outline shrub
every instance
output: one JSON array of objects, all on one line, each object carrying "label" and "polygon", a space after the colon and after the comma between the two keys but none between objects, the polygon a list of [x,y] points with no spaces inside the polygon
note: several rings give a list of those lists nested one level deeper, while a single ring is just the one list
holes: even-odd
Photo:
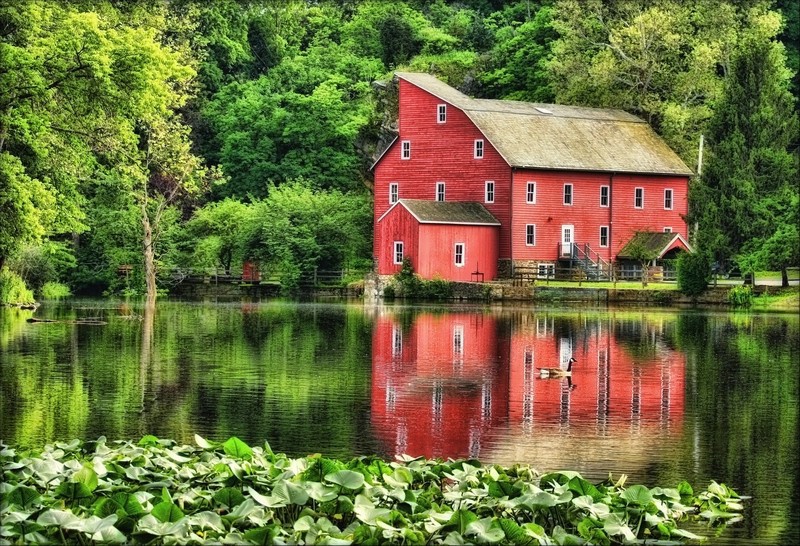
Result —
[{"label": "shrub", "polygon": [[681,292],[690,296],[696,296],[702,293],[707,287],[712,277],[711,261],[708,255],[702,252],[694,253],[682,253],[678,260],[678,287]]},{"label": "shrub", "polygon": [[40,294],[43,299],[60,299],[68,297],[72,295],[69,286],[56,282],[47,282],[40,288]]},{"label": "shrub", "polygon": [[4,269],[0,271],[0,304],[31,304],[35,302],[33,291],[29,290],[21,277],[17,274],[7,269]]},{"label": "shrub", "polygon": [[750,307],[753,302],[753,292],[751,286],[736,286],[731,289],[728,294],[728,302],[735,307]]}]

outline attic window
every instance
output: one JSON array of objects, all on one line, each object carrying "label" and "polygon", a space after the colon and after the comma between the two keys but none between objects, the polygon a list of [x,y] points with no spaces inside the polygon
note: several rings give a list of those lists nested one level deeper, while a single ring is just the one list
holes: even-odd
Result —
[{"label": "attic window", "polygon": [[437,122],[440,123],[445,123],[446,121],[446,104],[439,104],[437,107]]},{"label": "attic window", "polygon": [[481,139],[476,139],[474,142],[474,159],[482,159],[484,156],[484,141]]},{"label": "attic window", "polygon": [[551,115],[554,113],[552,111],[546,108],[542,107],[535,107],[535,109],[541,113]]}]

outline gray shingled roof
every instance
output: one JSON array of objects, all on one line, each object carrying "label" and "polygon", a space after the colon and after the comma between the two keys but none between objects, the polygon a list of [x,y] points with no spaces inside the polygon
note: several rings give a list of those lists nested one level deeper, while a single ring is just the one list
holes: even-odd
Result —
[{"label": "gray shingled roof", "polygon": [[473,99],[428,74],[397,72],[396,76],[463,110],[510,166],[524,168],[683,175],[688,176],[694,174],[678,156],[652,129],[644,120],[618,109],[607,109],[499,100]]},{"label": "gray shingled roof", "polygon": [[676,239],[680,240],[690,251],[692,249],[680,234],[671,232],[641,232],[636,232],[626,245],[619,251],[618,258],[633,258],[635,248],[641,246],[655,257],[660,259],[666,252],[670,250]]},{"label": "gray shingled roof", "polygon": [[402,205],[421,223],[459,224],[482,225],[500,225],[499,221],[481,204],[476,202],[431,201],[427,200],[401,199],[397,203]]}]

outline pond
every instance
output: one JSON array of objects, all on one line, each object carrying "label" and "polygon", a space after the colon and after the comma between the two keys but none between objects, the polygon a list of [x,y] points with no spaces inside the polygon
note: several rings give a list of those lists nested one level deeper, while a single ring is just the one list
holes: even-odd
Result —
[{"label": "pond", "polygon": [[[74,300],[57,303],[45,302],[34,315],[55,322],[28,322],[34,312],[0,307],[0,440],[32,447],[62,439],[133,439],[148,434],[192,444],[195,433],[216,442],[236,435],[252,446],[268,442],[273,450],[297,457],[313,453],[342,458],[373,454],[390,458],[399,453],[444,458],[474,457],[485,463],[526,463],[541,471],[571,469],[594,481],[627,474],[629,484],[674,486],[683,480],[702,490],[714,479],[748,496],[744,521],[710,538],[711,545],[796,544],[800,527],[798,491],[798,397],[800,350],[800,318],[795,314],[766,314],[647,308],[563,308],[481,305],[418,306],[276,301],[192,302],[163,301],[149,314],[135,303],[109,300]],[[538,367],[563,368],[575,357],[571,378],[541,379]]]}]

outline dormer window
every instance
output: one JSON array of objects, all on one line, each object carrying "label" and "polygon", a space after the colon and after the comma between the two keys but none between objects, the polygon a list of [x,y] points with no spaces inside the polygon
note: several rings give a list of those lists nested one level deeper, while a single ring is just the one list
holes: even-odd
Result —
[{"label": "dormer window", "polygon": [[406,160],[411,159],[411,144],[410,140],[403,140],[401,146],[401,159]]},{"label": "dormer window", "polygon": [[447,105],[445,104],[439,104],[437,107],[437,122],[441,124],[445,123],[446,121],[446,115]]},{"label": "dormer window", "polygon": [[474,141],[474,159],[482,159],[484,156],[484,142],[481,138]]}]

